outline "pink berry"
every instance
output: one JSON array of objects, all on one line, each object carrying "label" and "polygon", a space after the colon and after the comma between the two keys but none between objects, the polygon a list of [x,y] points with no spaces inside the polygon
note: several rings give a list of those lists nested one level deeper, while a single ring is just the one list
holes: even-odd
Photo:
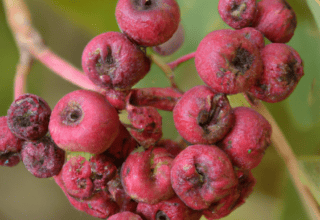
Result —
[{"label": "pink berry", "polygon": [[121,169],[121,178],[122,184],[127,194],[136,201],[140,202],[144,202],[150,204],[154,204],[164,200],[168,199],[174,195],[173,190],[171,186],[170,175],[171,164],[173,159],[167,151],[163,148],[156,148],[150,147],[149,149],[145,150],[141,147],[136,150],[130,154],[124,163]]},{"label": "pink berry", "polygon": [[152,49],[157,53],[162,56],[168,56],[174,53],[183,45],[184,41],[184,29],[182,24],[180,23],[177,30],[176,31],[170,39],[164,43],[157,46],[154,46]]},{"label": "pink berry", "polygon": [[221,17],[229,26],[233,28],[238,29],[246,27],[251,26],[254,21],[256,15],[257,9],[256,0],[219,0],[218,10]]},{"label": "pink berry", "polygon": [[145,203],[140,202],[138,205],[137,209],[137,213],[141,215],[144,218],[150,220],[199,220],[201,217],[201,212],[192,209],[187,206],[176,196],[172,198],[158,203],[153,205]]},{"label": "pink berry", "polygon": [[109,217],[108,220],[142,220],[142,219],[139,215],[132,213],[134,212],[129,212],[127,211],[125,212],[121,212],[116,214]]},{"label": "pink berry", "polygon": [[96,92],[84,90],[77,90],[66,95],[59,101],[53,110],[50,120],[49,129],[53,140],[59,147],[67,151],[80,151],[94,154],[98,154],[103,152],[110,147],[118,134],[120,121],[116,110],[106,101],[104,96]]},{"label": "pink berry", "polygon": [[106,95],[105,95],[108,102],[118,111],[124,110],[126,106],[126,98],[130,90],[126,91],[128,90],[120,91],[122,90],[107,89],[106,91]]},{"label": "pink berry", "polygon": [[289,42],[294,34],[297,24],[297,20],[295,12],[286,0],[263,0],[257,3],[258,9],[256,19],[253,26],[258,30],[264,34],[264,36],[274,43],[285,43]]},{"label": "pink berry", "polygon": [[175,192],[184,203],[189,207],[195,210],[199,210],[208,208],[212,204],[231,193],[232,189],[238,184],[231,162],[224,152],[214,145],[194,145],[186,148],[174,159],[171,170],[171,178],[172,186]]},{"label": "pink berry", "polygon": [[304,74],[303,62],[298,53],[298,52],[288,45],[279,43],[273,43],[266,46],[261,52],[262,57],[264,65],[264,69],[263,73],[254,86],[251,87],[249,91],[251,95],[261,100],[272,103],[279,102],[287,98],[294,90],[301,78]]},{"label": "pink berry", "polygon": [[155,46],[164,43],[170,39],[176,31],[180,22],[180,10],[178,5],[175,0],[119,0],[117,4],[115,13],[118,24],[123,33],[124,33],[139,45],[148,47],[149,46]]},{"label": "pink berry", "polygon": [[187,91],[177,103],[173,111],[173,117],[175,125],[179,133],[184,139],[193,144],[213,144],[222,139],[227,133],[233,125],[233,118],[232,109],[227,98],[224,94],[215,94],[209,87],[200,85],[202,86],[197,86]]},{"label": "pink berry", "polygon": [[181,146],[176,142],[172,140],[168,139],[165,139],[158,141],[155,146],[157,147],[161,147],[166,149],[169,154],[170,154],[172,158],[175,158],[183,149],[183,147]]},{"label": "pink berry", "polygon": [[249,87],[253,85],[258,77],[262,74],[263,66],[259,50],[256,45],[252,43],[242,35],[233,30],[218,30],[210,33],[201,41],[196,51],[195,58],[195,63],[198,73],[202,80],[216,92],[219,93],[234,94],[246,91]]},{"label": "pink berry", "polygon": [[11,167],[17,165],[20,161],[20,152],[22,147],[23,141],[12,134],[12,133],[8,127],[7,121],[7,117],[6,116],[2,116],[1,118],[0,116],[0,166],[4,166]]},{"label": "pink berry", "polygon": [[33,140],[38,139],[44,136],[48,131],[48,127],[51,111],[49,105],[40,97],[36,95],[32,94],[25,94],[20,96],[13,102],[8,110],[7,116],[7,120],[8,126],[12,133],[21,139]]},{"label": "pink berry", "polygon": [[23,145],[21,152],[21,157],[26,169],[36,177],[41,178],[47,178],[59,174],[59,173],[63,166],[65,158],[65,152],[57,146],[49,136],[45,136],[39,140],[33,141],[26,141]]},{"label": "pink berry", "polygon": [[237,30],[237,32],[244,36],[244,37],[257,46],[259,50],[262,50],[264,48],[265,44],[264,37],[262,33],[256,29],[251,27],[247,27],[245,28],[244,28]]},{"label": "pink berry", "polygon": [[261,115],[257,112],[250,108],[246,107],[238,107],[234,108],[235,122],[234,126],[224,139],[217,145],[226,152],[234,165],[240,168],[249,170],[255,168],[261,161],[264,155],[265,151],[270,144],[270,138],[272,130],[271,126],[267,120]]},{"label": "pink berry", "polygon": [[122,90],[129,89],[147,74],[150,68],[150,61],[140,49],[140,48],[131,42],[124,34],[116,32],[107,32],[97,36],[90,41],[85,48],[82,55],[82,66],[85,73],[87,74],[91,81],[97,85],[107,89],[120,89]]}]

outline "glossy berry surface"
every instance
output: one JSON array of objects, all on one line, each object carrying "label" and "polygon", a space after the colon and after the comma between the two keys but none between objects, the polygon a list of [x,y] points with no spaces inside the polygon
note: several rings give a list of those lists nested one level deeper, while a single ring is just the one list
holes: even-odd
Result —
[{"label": "glossy berry surface", "polygon": [[178,5],[175,0],[119,0],[117,4],[116,9],[115,15],[119,26],[123,33],[125,34],[139,45],[148,47],[151,46],[155,46],[164,43],[170,39],[176,31],[180,22],[180,10]]},{"label": "glossy berry surface", "polygon": [[44,136],[48,131],[48,127],[51,110],[48,104],[40,97],[36,95],[32,94],[25,94],[20,96],[13,102],[8,110],[7,116],[7,120],[8,126],[14,135],[21,139],[33,140],[38,139]]},{"label": "glossy berry surface", "polygon": [[84,90],[77,90],[66,95],[58,102],[52,112],[49,127],[50,133],[55,143],[61,148],[67,151],[80,151],[95,154],[101,153],[108,149],[118,134],[120,121],[116,109],[108,103],[103,95],[92,91]]}]

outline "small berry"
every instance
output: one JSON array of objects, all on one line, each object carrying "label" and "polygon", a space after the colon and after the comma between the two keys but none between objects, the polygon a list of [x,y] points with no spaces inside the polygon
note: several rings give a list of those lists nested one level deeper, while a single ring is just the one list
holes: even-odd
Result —
[{"label": "small berry", "polygon": [[85,48],[82,55],[82,68],[92,82],[101,87],[108,89],[118,89],[124,90],[129,89],[145,76],[148,72],[150,68],[150,60],[145,55],[140,48],[131,42],[124,34],[116,32],[107,32],[97,36],[90,41]]},{"label": "small berry", "polygon": [[261,161],[264,155],[265,151],[270,144],[270,138],[272,130],[271,126],[267,120],[261,115],[257,112],[250,108],[246,107],[238,107],[234,109],[235,123],[232,129],[220,143],[218,143],[218,146],[227,153],[233,164],[234,165],[242,169],[249,170],[255,168]]},{"label": "small berry", "polygon": [[40,97],[36,95],[32,94],[25,94],[20,96],[13,102],[8,110],[7,116],[7,120],[8,126],[12,133],[21,139],[31,140],[35,140],[40,138],[44,136],[48,131],[48,127],[51,111],[49,105]]},{"label": "small berry", "polygon": [[138,202],[142,202],[150,204],[155,204],[163,200],[171,198],[174,194],[173,190],[171,186],[170,175],[171,164],[173,159],[167,151],[163,148],[156,148],[150,147],[149,149],[145,150],[141,147],[131,153],[126,160],[122,166],[121,171],[121,179],[123,187],[128,195],[133,199]]},{"label": "small berry", "polygon": [[263,0],[257,3],[258,10],[257,14],[256,19],[253,26],[258,30],[264,34],[264,36],[274,43],[285,43],[289,42],[294,34],[297,24],[297,20],[295,12],[286,0]]},{"label": "small berry", "polygon": [[195,58],[195,63],[198,73],[202,80],[216,92],[219,93],[234,94],[246,91],[250,87],[254,84],[257,78],[262,74],[263,66],[260,54],[258,47],[236,31],[232,30],[218,30],[210,33],[201,41],[196,51]]},{"label": "small berry", "polygon": [[229,26],[236,29],[240,29],[242,28],[251,26],[254,21],[256,15],[257,9],[256,0],[219,0],[218,10],[221,17]]},{"label": "small berry", "polygon": [[164,43],[157,46],[155,46],[151,49],[157,53],[162,56],[168,56],[174,53],[181,47],[184,42],[184,29],[182,24],[180,23],[177,30],[176,31],[170,39]]},{"label": "small berry", "polygon": [[187,206],[176,196],[172,198],[171,199],[165,200],[153,205],[145,203],[139,203],[137,209],[137,213],[141,215],[144,219],[153,220],[199,220],[201,216],[202,215],[200,211],[197,211],[192,209]]},{"label": "small berry", "polygon": [[261,100],[272,103],[279,102],[287,98],[294,90],[301,78],[304,74],[303,62],[298,53],[298,52],[288,45],[279,43],[273,43],[267,45],[261,52],[262,58],[264,65],[264,69],[263,73],[257,81],[255,85],[251,87],[249,91],[251,95]]},{"label": "small berry", "polygon": [[111,89],[107,89],[106,91],[106,95],[105,96],[108,102],[118,111],[124,110],[126,106],[126,98],[130,90],[123,90],[123,91]]},{"label": "small berry", "polygon": [[172,140],[168,139],[164,139],[157,142],[155,146],[165,148],[172,158],[175,158],[183,149],[183,147],[181,146],[176,142]]},{"label": "small berry", "polygon": [[108,103],[103,95],[92,91],[84,90],[77,90],[66,95],[58,102],[52,112],[49,127],[50,133],[55,143],[61,148],[67,151],[80,151],[94,154],[98,154],[103,152],[110,147],[118,134],[120,121],[116,110]]},{"label": "small berry", "polygon": [[244,37],[257,46],[259,50],[262,50],[264,48],[265,44],[264,37],[262,33],[256,29],[251,27],[247,27],[245,28],[244,28],[237,30],[237,32],[244,36]]},{"label": "small berry", "polygon": [[126,212],[121,212],[116,214],[109,217],[108,220],[142,220],[142,219],[139,215],[135,214],[132,212],[124,211]]},{"label": "small berry", "polygon": [[201,85],[202,86],[197,86],[187,91],[177,103],[173,111],[173,117],[175,125],[179,133],[184,139],[193,144],[213,144],[224,137],[233,125],[233,118],[232,109],[227,98],[224,94],[215,94],[209,87]]},{"label": "small berry", "polygon": [[176,31],[180,22],[180,10],[178,5],[175,0],[119,0],[117,4],[115,13],[118,24],[123,33],[124,33],[139,45],[148,47],[151,46],[155,46],[164,43],[170,39]]},{"label": "small berry", "polygon": [[59,174],[59,173],[63,166],[65,158],[65,152],[61,149],[57,147],[57,146],[49,136],[45,136],[39,140],[33,141],[28,141],[24,142],[21,152],[21,157],[26,169],[36,177],[41,178],[47,178]]},{"label": "small berry", "polygon": [[20,152],[22,147],[23,141],[12,134],[12,133],[8,127],[7,121],[7,117],[6,116],[2,116],[1,118],[0,116],[0,166],[4,166],[11,167],[17,165],[20,161]]},{"label": "small berry", "polygon": [[183,150],[173,161],[171,171],[171,180],[172,186],[175,192],[184,203],[189,207],[195,210],[207,209],[212,204],[231,193],[232,189],[238,184],[231,162],[225,153],[216,146],[214,145],[192,145]]}]

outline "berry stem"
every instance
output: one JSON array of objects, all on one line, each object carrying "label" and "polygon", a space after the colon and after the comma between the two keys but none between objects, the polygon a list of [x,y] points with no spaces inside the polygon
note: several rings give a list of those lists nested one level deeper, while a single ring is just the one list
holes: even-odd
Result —
[{"label": "berry stem", "polygon": [[191,59],[195,57],[195,52],[193,52],[188,54],[187,54],[181,57],[174,61],[167,64],[173,71],[178,65]]},{"label": "berry stem", "polygon": [[315,199],[312,195],[310,189],[302,183],[300,179],[305,175],[299,167],[298,161],[293,151],[277,123],[265,106],[261,102],[251,107],[255,110],[264,116],[268,120],[272,127],[273,132],[271,138],[273,145],[276,149],[279,154],[283,159],[285,163],[293,181],[300,195],[304,200],[309,208],[307,209],[313,210],[314,215],[320,220],[320,216],[319,207]]},{"label": "berry stem", "polygon": [[174,73],[172,69],[158,56],[154,54],[152,54],[151,53],[150,58],[156,65],[160,67],[165,74],[166,76],[169,80],[172,88],[173,88],[182,93],[183,93],[182,90],[179,89],[174,79]]},{"label": "berry stem", "polygon": [[[40,61],[58,75],[72,83],[82,88],[97,91],[98,89],[83,73],[55,54],[44,44],[41,36],[38,32],[32,25],[32,21],[31,16],[26,4],[23,0],[3,0],[8,23],[15,37],[16,42],[20,52],[20,60],[17,71],[15,82],[15,95],[25,92],[26,77],[30,69],[32,56]],[[30,57],[28,59],[26,53]]]}]

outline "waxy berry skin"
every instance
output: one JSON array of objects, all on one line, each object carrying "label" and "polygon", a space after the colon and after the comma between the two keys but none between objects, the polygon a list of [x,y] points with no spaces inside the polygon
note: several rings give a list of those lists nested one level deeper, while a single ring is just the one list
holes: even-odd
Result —
[{"label": "waxy berry skin", "polygon": [[174,197],[167,200],[165,200],[153,205],[145,203],[140,202],[138,205],[137,209],[137,213],[147,220],[198,220],[200,219],[202,215],[200,211],[197,211],[192,209],[187,206],[176,196],[174,196]]},{"label": "waxy berry skin", "polygon": [[103,95],[92,91],[84,90],[77,90],[66,95],[57,103],[52,112],[49,125],[49,130],[53,140],[59,147],[67,151],[80,151],[94,154],[98,154],[103,152],[110,147],[118,134],[120,121],[116,109],[108,103]]},{"label": "waxy berry skin", "polygon": [[92,82],[101,87],[108,89],[126,90],[129,89],[147,74],[150,68],[150,61],[140,49],[140,48],[130,41],[124,34],[116,32],[107,32],[94,37],[86,46],[82,55],[82,68]]},{"label": "waxy berry skin", "polygon": [[36,177],[41,178],[47,178],[59,174],[59,173],[63,166],[65,158],[65,152],[57,146],[49,136],[45,136],[39,140],[33,141],[28,141],[24,142],[21,152],[21,159],[25,166],[27,170],[31,173]]},{"label": "waxy berry skin", "polygon": [[224,94],[215,94],[208,86],[200,85],[188,90],[177,103],[173,111],[173,115],[174,123],[179,133],[184,139],[193,144],[213,144],[222,139],[227,133],[233,125],[233,118],[232,109],[227,98]]},{"label": "waxy berry skin", "polygon": [[20,152],[22,147],[23,141],[12,134],[12,133],[8,127],[7,122],[7,116],[3,116],[1,117],[0,118],[0,166],[4,166],[11,167],[17,165],[20,161]]},{"label": "waxy berry skin", "polygon": [[150,204],[154,204],[164,200],[168,199],[174,195],[173,190],[171,186],[170,175],[171,164],[173,159],[169,153],[163,148],[156,148],[150,147],[149,149],[145,150],[141,147],[131,153],[126,160],[122,166],[121,171],[121,178],[122,184],[127,194],[133,199],[138,202],[144,202]]},{"label": "waxy berry skin", "polygon": [[286,43],[290,41],[294,34],[297,24],[297,20],[295,12],[286,0],[263,0],[257,3],[258,10],[256,18],[253,27],[262,32],[264,36],[274,43]]},{"label": "waxy berry skin", "polygon": [[127,212],[121,212],[116,214],[109,217],[108,220],[142,220],[142,218],[138,215],[132,212],[131,212],[125,211]]},{"label": "waxy berry skin", "polygon": [[200,43],[196,51],[195,58],[195,65],[198,73],[202,80],[217,93],[234,94],[246,91],[250,87],[254,84],[257,78],[262,74],[263,68],[262,61],[258,47],[236,31],[234,30],[228,30],[219,30],[209,33]]},{"label": "waxy berry skin", "polygon": [[116,9],[115,16],[120,29],[125,34],[139,45],[147,47],[159,45],[164,43],[170,39],[176,31],[180,22],[180,10],[178,5],[175,0],[119,0],[117,4]]},{"label": "waxy berry skin", "polygon": [[192,145],[183,150],[173,161],[171,171],[171,180],[172,186],[175,192],[184,203],[189,207],[195,210],[207,209],[211,204],[216,202],[231,193],[232,189],[237,186],[238,182],[230,160],[224,152],[215,145]]},{"label": "waxy berry skin", "polygon": [[12,133],[21,139],[30,140],[35,140],[40,138],[44,136],[48,131],[48,127],[51,111],[50,107],[42,98],[36,95],[32,94],[25,94],[20,96],[13,102],[8,110],[7,115],[7,120],[8,126]]},{"label": "waxy berry skin", "polygon": [[256,0],[219,0],[218,10],[220,15],[224,22],[234,29],[238,29],[246,27],[251,26],[254,21],[257,11],[257,9]]},{"label": "waxy berry skin", "polygon": [[264,155],[265,151],[271,142],[270,138],[271,136],[272,130],[271,126],[267,120],[261,115],[257,112],[250,108],[246,107],[239,107],[235,108],[234,107],[235,123],[231,130],[222,141],[217,144],[229,157],[234,165],[242,169],[249,170],[255,168],[261,161]]},{"label": "waxy berry skin", "polygon": [[262,57],[264,65],[264,69],[263,73],[257,81],[255,85],[250,88],[249,93],[255,97],[261,100],[271,103],[279,102],[287,98],[294,90],[301,78],[304,74],[303,62],[298,53],[298,52],[288,45],[280,43],[273,43],[267,45],[261,52]]},{"label": "waxy berry skin", "polygon": [[255,44],[257,46],[259,50],[261,50],[265,47],[265,43],[263,34],[259,31],[254,28],[250,27],[245,27],[247,28],[244,28],[237,30],[237,32],[244,36],[247,39],[251,42]]}]

